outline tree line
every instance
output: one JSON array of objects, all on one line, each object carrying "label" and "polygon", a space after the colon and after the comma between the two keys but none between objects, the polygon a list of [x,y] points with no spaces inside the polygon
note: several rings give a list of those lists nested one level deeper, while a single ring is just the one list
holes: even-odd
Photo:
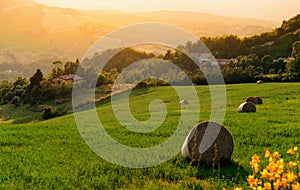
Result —
[{"label": "tree line", "polygon": [[225,36],[219,37],[203,37],[199,39],[206,44],[216,58],[235,58],[241,55],[246,55],[255,54],[262,59],[266,55],[270,55],[275,59],[287,57],[291,55],[292,47],[293,43],[300,40],[300,15],[295,16],[287,21],[283,21],[281,27],[275,28],[272,32],[268,32],[257,35],[251,37],[247,37],[241,38],[234,35]]},{"label": "tree line", "polygon": [[[76,73],[85,77],[81,84],[88,86],[97,76],[97,86],[113,84],[121,72],[124,72],[124,68],[128,66],[133,62],[150,58],[155,58],[165,60],[173,63],[179,67],[190,79],[195,84],[199,85],[208,84],[203,73],[190,57],[179,50],[169,50],[165,53],[160,55],[149,54],[144,52],[140,52],[131,48],[126,48],[121,51],[109,62],[101,73],[96,73],[95,65],[91,64],[89,68],[82,68],[78,59],[74,62],[70,61],[65,63],[58,61],[53,62],[54,67],[48,76],[44,76],[40,68],[28,79],[21,77],[12,82],[6,81],[2,81],[0,88],[0,103],[3,104],[11,103],[17,106],[21,103],[25,104],[36,105],[40,104],[44,102],[60,98],[70,97],[72,90],[72,84],[69,84],[64,81],[59,84],[55,82],[55,79],[63,75],[71,75]],[[291,58],[281,58],[275,59],[270,55],[264,55],[261,59],[257,54],[241,55],[231,60],[225,64],[219,65],[226,83],[234,83],[253,82],[260,79],[268,81],[300,81],[300,41],[295,41],[290,52]],[[187,80],[180,77],[173,77],[182,75],[182,73],[175,73],[167,68],[162,74],[173,83],[175,79]],[[152,79],[144,81],[145,85],[167,85],[166,82]],[[137,72],[142,74],[148,72],[149,68],[155,69],[154,65],[147,67],[139,67]],[[137,73],[127,72],[127,77],[134,81]],[[88,62],[96,62],[101,59],[101,55],[97,54]],[[193,44],[187,43],[184,49],[192,48]],[[179,86],[181,81],[175,81]]]}]

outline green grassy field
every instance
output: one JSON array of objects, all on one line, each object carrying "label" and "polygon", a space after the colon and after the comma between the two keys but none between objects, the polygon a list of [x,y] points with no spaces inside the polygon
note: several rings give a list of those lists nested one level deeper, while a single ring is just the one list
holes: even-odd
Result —
[{"label": "green grassy field", "polygon": [[[8,104],[0,105],[0,126],[3,125],[20,124],[29,123],[33,123],[41,121],[43,121],[43,107],[51,106],[55,108],[61,113],[65,114],[69,114],[73,112],[72,106],[71,95],[64,97],[67,101],[65,103],[61,104],[55,104],[55,100],[45,102],[44,101],[42,105],[35,106],[31,106],[27,104],[25,105],[22,104],[17,107],[11,104]],[[109,92],[105,92],[105,86],[100,86],[102,87],[97,87],[95,91],[95,98],[96,100],[108,95],[109,95]],[[71,86],[73,85],[71,84],[67,84]]]},{"label": "green grassy field", "polygon": [[[231,188],[238,186],[247,187],[246,177],[252,172],[249,163],[253,154],[263,155],[264,148],[268,147],[273,151],[278,151],[285,157],[288,148],[300,145],[300,105],[300,83],[267,83],[262,85],[250,84],[227,85],[227,109],[224,124],[233,135],[235,145],[231,163],[227,166],[215,168],[208,168],[193,166],[185,161],[178,150],[178,155],[164,164],[153,167],[141,169],[131,169],[112,164],[96,155],[85,143],[78,131],[72,114],[51,120],[29,124],[1,125],[0,130],[0,189],[214,189]],[[148,106],[152,99],[160,99],[166,103],[168,110],[167,118],[160,128],[149,134],[136,134],[122,128],[113,115],[110,102],[99,104],[97,108],[99,116],[109,134],[121,143],[135,147],[148,147],[161,143],[170,137],[176,128],[180,114],[179,99],[171,87],[151,87],[133,91],[130,100],[131,111],[138,119],[145,120],[149,118]],[[197,90],[201,107],[199,122],[208,120],[210,113],[210,94],[207,86],[198,86]],[[237,113],[237,107],[249,96],[259,96],[263,98],[264,104],[258,105],[256,113]]]},{"label": "green grassy field", "polygon": [[61,112],[68,113],[72,113],[72,104],[70,100],[65,103],[60,105],[55,105],[54,101],[46,102],[45,104],[37,106],[23,105],[22,104],[17,107],[11,104],[1,105],[0,108],[0,126],[3,125],[19,124],[30,123],[35,123],[43,120],[42,114],[43,112],[43,107],[50,106],[54,107],[61,111]]},{"label": "green grassy field", "polygon": [[41,112],[39,111],[33,111],[33,109],[28,109],[27,106],[20,105],[19,107],[15,107],[15,106],[11,104],[6,104],[8,105],[1,105],[0,108],[0,125],[16,124],[34,122],[39,121],[41,118]]}]

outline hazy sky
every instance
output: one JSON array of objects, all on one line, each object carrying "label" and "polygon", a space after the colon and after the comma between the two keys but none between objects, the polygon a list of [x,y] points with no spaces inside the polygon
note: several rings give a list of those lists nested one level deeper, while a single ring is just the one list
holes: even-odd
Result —
[{"label": "hazy sky", "polygon": [[284,19],[288,19],[293,16],[300,13],[300,0],[179,0],[110,0],[35,0],[38,2],[50,5],[86,9],[109,9],[134,12],[162,10],[188,10],[206,13],[238,17],[245,17],[267,19],[280,21]]}]

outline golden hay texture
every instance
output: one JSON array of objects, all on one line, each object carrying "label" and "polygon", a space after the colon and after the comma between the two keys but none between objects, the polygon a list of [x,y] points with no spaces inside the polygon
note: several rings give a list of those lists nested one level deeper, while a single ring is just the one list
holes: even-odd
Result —
[{"label": "golden hay texture", "polygon": [[238,112],[256,112],[256,107],[254,103],[250,102],[245,102],[241,104],[238,109]]},{"label": "golden hay texture", "polygon": [[[234,147],[233,138],[230,132],[223,126],[215,122],[204,122],[195,126],[188,135],[182,148],[182,153],[184,157],[192,161],[192,163],[203,164],[207,166],[215,166],[228,163],[231,159],[231,156],[233,152]],[[199,150],[200,143],[205,143],[207,142],[202,142],[205,132],[208,136],[208,140],[213,138],[212,133],[208,133],[208,131],[206,131],[207,127],[211,127],[215,131],[219,132],[216,138],[208,149],[203,152]]]},{"label": "golden hay texture", "polygon": [[254,97],[250,97],[246,99],[246,102],[251,102],[255,104],[258,104],[258,100]]}]

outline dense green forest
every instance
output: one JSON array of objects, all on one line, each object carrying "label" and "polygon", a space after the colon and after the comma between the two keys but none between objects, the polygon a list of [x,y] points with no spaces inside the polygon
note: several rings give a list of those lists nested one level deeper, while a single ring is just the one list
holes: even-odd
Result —
[{"label": "dense green forest", "polygon": [[276,28],[271,32],[264,33],[250,37],[241,38],[232,35],[213,38],[209,37],[200,37],[201,41],[205,43],[212,52],[216,58],[235,58],[240,55],[244,55],[255,54],[262,59],[266,55],[270,55],[275,59],[280,58],[287,57],[291,56],[292,48],[293,43],[300,40],[300,15],[298,15],[285,22],[284,20],[280,27]]},{"label": "dense green forest", "polygon": [[[190,52],[199,51],[200,47],[202,52],[206,52],[202,45],[204,43],[211,51],[216,58],[226,59],[232,59],[225,64],[220,64],[224,77],[226,83],[234,83],[253,82],[257,80],[274,81],[278,82],[283,81],[300,81],[299,57],[300,49],[300,14],[287,21],[283,21],[282,25],[271,32],[265,33],[251,37],[239,38],[236,36],[226,36],[214,38],[200,38],[199,42],[195,43],[187,42],[186,44],[178,46],[178,50],[168,50],[165,54],[157,55],[136,50],[132,48],[126,48],[118,52],[104,67],[104,71],[109,72],[110,70],[117,69],[113,72],[120,72],[131,64],[142,59],[157,58],[170,61],[186,72],[195,84],[206,84],[205,78],[195,63],[187,56],[183,52],[185,51]],[[110,53],[108,49],[108,52],[97,53],[91,58],[82,61],[92,65],[95,63],[100,63],[103,56]],[[102,80],[105,80],[105,77],[101,76]],[[106,78],[114,78],[106,75]],[[113,79],[107,79],[112,83]],[[107,81],[101,83],[107,83]]]}]

